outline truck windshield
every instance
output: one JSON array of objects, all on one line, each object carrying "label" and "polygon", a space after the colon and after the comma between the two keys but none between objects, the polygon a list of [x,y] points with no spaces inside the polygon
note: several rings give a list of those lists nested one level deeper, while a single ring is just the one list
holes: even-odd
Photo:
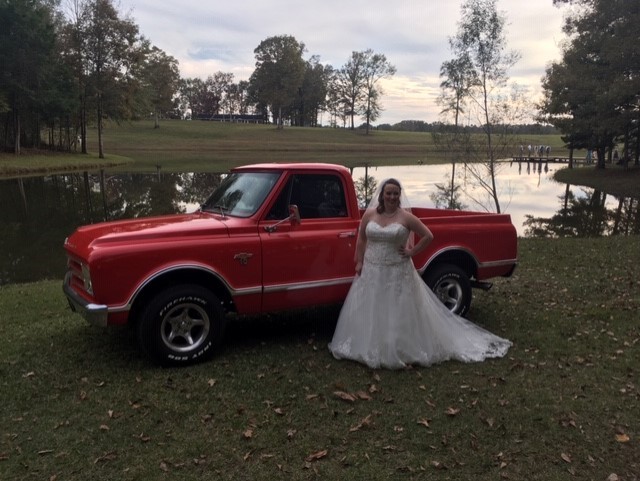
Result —
[{"label": "truck windshield", "polygon": [[238,217],[248,217],[254,214],[262,204],[280,176],[280,172],[243,172],[229,174],[202,206],[203,211]]}]

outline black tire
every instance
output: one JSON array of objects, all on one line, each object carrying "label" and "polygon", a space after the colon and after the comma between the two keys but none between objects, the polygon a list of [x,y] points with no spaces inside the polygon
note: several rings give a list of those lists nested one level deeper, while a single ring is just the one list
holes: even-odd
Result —
[{"label": "black tire", "polygon": [[472,292],[469,278],[463,269],[451,264],[443,264],[426,273],[425,280],[427,284],[446,307],[454,313],[458,315],[463,316],[467,313],[470,307],[472,298]]},{"label": "black tire", "polygon": [[224,330],[224,317],[220,301],[212,292],[198,285],[180,285],[162,291],[153,297],[143,310],[138,323],[137,335],[139,344],[143,350],[155,363],[165,366],[176,366],[193,364],[210,358],[221,342]]}]

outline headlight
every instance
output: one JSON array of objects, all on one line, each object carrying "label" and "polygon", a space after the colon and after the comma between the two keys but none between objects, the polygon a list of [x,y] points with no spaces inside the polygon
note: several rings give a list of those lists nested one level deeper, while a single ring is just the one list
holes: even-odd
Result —
[{"label": "headlight", "polygon": [[82,266],[82,276],[85,290],[91,295],[93,295],[93,291],[92,284],[89,267],[83,263]]}]

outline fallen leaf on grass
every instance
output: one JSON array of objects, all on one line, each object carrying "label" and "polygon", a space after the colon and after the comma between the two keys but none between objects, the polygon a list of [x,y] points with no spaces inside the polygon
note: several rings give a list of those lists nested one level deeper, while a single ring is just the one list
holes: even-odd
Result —
[{"label": "fallen leaf on grass", "polygon": [[358,424],[354,426],[349,429],[349,432],[355,432],[371,424],[371,415],[367,415],[366,417],[361,420]]},{"label": "fallen leaf on grass", "polygon": [[568,454],[564,453],[561,453],[561,456],[562,460],[569,464],[572,463],[572,459],[571,458]]},{"label": "fallen leaf on grass", "polygon": [[245,439],[249,439],[253,438],[253,434],[254,432],[252,428],[248,428],[243,432],[243,436]]},{"label": "fallen leaf on grass", "polygon": [[626,434],[617,434],[616,437],[616,441],[620,443],[627,443],[630,441],[630,437]]},{"label": "fallen leaf on grass", "polygon": [[445,414],[452,417],[457,415],[460,411],[460,409],[458,408],[448,407],[446,411],[445,410]]},{"label": "fallen leaf on grass", "polygon": [[364,400],[371,400],[372,398],[369,394],[364,391],[358,391],[356,394],[359,399]]},{"label": "fallen leaf on grass", "polygon": [[117,459],[117,452],[115,451],[110,451],[112,452],[108,452],[94,460],[94,464],[97,464],[102,462],[111,461]]},{"label": "fallen leaf on grass", "polygon": [[217,382],[217,380],[215,379],[209,379],[207,383],[209,387],[213,387]]},{"label": "fallen leaf on grass", "polygon": [[319,460],[327,456],[328,454],[328,450],[323,450],[316,452],[306,457],[305,460],[306,462],[310,462]]},{"label": "fallen leaf on grass", "polygon": [[423,418],[419,420],[418,419],[417,424],[423,425],[428,428],[430,427],[429,421],[431,420],[424,418]]},{"label": "fallen leaf on grass", "polygon": [[348,402],[354,402],[358,399],[355,396],[349,393],[342,391],[335,391],[333,394],[337,397]]}]

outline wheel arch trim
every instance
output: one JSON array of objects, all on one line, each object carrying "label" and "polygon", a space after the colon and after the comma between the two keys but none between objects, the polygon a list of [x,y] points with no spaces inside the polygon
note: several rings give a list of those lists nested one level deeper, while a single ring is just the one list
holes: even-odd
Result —
[{"label": "wheel arch trim", "polygon": [[130,311],[133,306],[140,295],[150,284],[164,276],[181,271],[192,270],[197,270],[216,279],[228,293],[231,298],[244,295],[259,294],[263,291],[261,285],[239,288],[233,288],[223,276],[218,272],[209,267],[198,264],[182,264],[168,267],[162,269],[145,278],[136,288],[125,304],[114,306],[108,308],[109,313]]},{"label": "wheel arch trim", "polygon": [[[426,273],[427,269],[435,265],[445,256],[453,254],[460,254],[470,261],[474,268],[474,272],[470,273],[473,275],[480,268],[487,264],[480,263],[473,252],[468,248],[461,246],[448,246],[433,253],[425,262],[422,266],[417,268],[418,271],[422,277]],[[451,262],[454,264],[459,266],[460,262]],[[444,262],[449,262],[448,260]]]}]

